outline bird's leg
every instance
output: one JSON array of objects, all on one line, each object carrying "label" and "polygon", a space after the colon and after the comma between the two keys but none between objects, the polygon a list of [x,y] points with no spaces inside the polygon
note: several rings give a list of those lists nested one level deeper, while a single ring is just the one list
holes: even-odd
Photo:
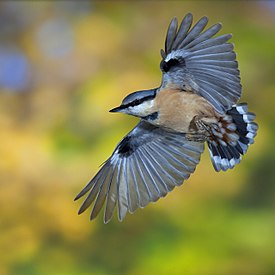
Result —
[{"label": "bird's leg", "polygon": [[186,135],[187,139],[197,141],[206,141],[212,134],[211,127],[213,127],[214,128],[219,126],[215,123],[217,122],[215,118],[198,116],[195,116],[192,120],[189,127],[190,131],[191,132]]}]

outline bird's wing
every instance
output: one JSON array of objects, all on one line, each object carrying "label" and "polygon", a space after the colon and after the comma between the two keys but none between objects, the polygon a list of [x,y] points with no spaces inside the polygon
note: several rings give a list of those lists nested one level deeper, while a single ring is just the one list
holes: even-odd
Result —
[{"label": "bird's wing", "polygon": [[162,59],[160,66],[163,73],[162,82],[162,87],[169,85],[185,90],[190,90],[202,96],[209,101],[218,112],[222,113],[231,108],[231,106],[237,102],[241,95],[241,87],[238,66],[233,44],[226,42],[233,36],[230,34],[226,34],[214,37],[213,36],[219,32],[222,26],[218,23],[203,31],[208,23],[208,17],[203,17],[191,28],[193,17],[190,13],[184,17],[178,29],[178,22],[176,18],[172,20],[168,28],[165,44],[165,51],[161,50]]},{"label": "bird's wing", "polygon": [[123,220],[127,212],[133,213],[139,207],[143,208],[150,202],[154,202],[163,197],[177,186],[181,185],[194,171],[199,161],[204,147],[203,143],[188,141],[183,134],[169,132],[154,126],[142,120],[118,145],[112,155],[104,164],[97,174],[79,194],[76,198],[77,199],[89,192],[79,211],[80,214],[87,209],[93,203],[93,207],[90,218],[93,219],[96,217],[106,201],[104,220],[105,224],[110,220],[113,214],[116,204],[118,205],[118,217],[120,221]]}]

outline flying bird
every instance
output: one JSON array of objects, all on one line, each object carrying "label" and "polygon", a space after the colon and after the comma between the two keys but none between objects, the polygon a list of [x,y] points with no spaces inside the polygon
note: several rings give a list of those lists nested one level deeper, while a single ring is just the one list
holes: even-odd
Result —
[{"label": "flying bird", "polygon": [[193,16],[189,12],[183,19],[179,27],[177,19],[173,18],[168,28],[165,43],[165,50],[161,50],[161,57],[160,68],[162,72],[162,81],[160,87],[152,89],[139,91],[130,94],[124,98],[121,105],[109,111],[128,114],[140,118],[139,123],[119,143],[110,157],[102,166],[97,174],[77,196],[75,201],[88,193],[79,211],[79,215],[93,204],[90,219],[94,219],[105,205],[104,218],[105,223],[109,222],[117,205],[118,220],[122,221],[127,212],[133,213],[137,208],[143,208],[150,202],[154,202],[182,184],[194,172],[204,148],[206,142],[213,166],[217,172],[231,169],[238,164],[250,145],[254,142],[258,127],[254,121],[255,115],[249,111],[246,103],[237,103],[240,98],[242,91],[239,71],[233,44],[227,42],[233,35],[227,34],[215,36],[220,30],[222,26],[219,22],[205,30],[209,18],[203,17],[192,26]]}]

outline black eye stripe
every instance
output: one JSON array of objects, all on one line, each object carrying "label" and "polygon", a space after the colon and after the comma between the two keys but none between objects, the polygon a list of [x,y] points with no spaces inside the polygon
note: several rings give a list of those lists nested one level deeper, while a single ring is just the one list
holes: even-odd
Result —
[{"label": "black eye stripe", "polygon": [[120,106],[123,108],[133,107],[138,105],[144,102],[145,101],[152,99],[156,98],[155,97],[155,95],[151,95],[153,96],[147,96],[140,99],[137,99],[127,104],[123,105]]}]

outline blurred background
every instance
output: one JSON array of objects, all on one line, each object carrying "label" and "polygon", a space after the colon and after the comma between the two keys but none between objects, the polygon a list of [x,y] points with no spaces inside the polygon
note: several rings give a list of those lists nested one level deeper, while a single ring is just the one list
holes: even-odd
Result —
[{"label": "blurred background", "polygon": [[[275,274],[275,117],[274,98],[275,84],[275,2],[255,1],[234,2],[180,1],[121,1],[47,1],[1,1],[0,10],[0,274]],[[182,187],[176,189],[166,197],[127,217],[121,224],[115,216],[107,226],[103,224],[102,215],[95,221],[89,222],[89,211],[81,216],[76,215],[82,201],[72,202],[75,196],[93,176],[102,162],[109,157],[118,141],[137,123],[137,119],[117,114],[109,114],[108,110],[118,105],[126,94],[134,91],[158,86],[161,78],[159,67],[160,57],[159,50],[163,47],[167,27],[172,17],[176,16],[181,20],[187,12],[192,12],[196,21],[203,15],[208,15],[210,25],[220,21],[224,24],[221,33],[232,33],[240,68],[243,87],[242,101],[248,101],[251,110],[257,114],[259,133],[241,164],[231,171],[216,173],[212,167],[207,150],[195,173]]]}]

